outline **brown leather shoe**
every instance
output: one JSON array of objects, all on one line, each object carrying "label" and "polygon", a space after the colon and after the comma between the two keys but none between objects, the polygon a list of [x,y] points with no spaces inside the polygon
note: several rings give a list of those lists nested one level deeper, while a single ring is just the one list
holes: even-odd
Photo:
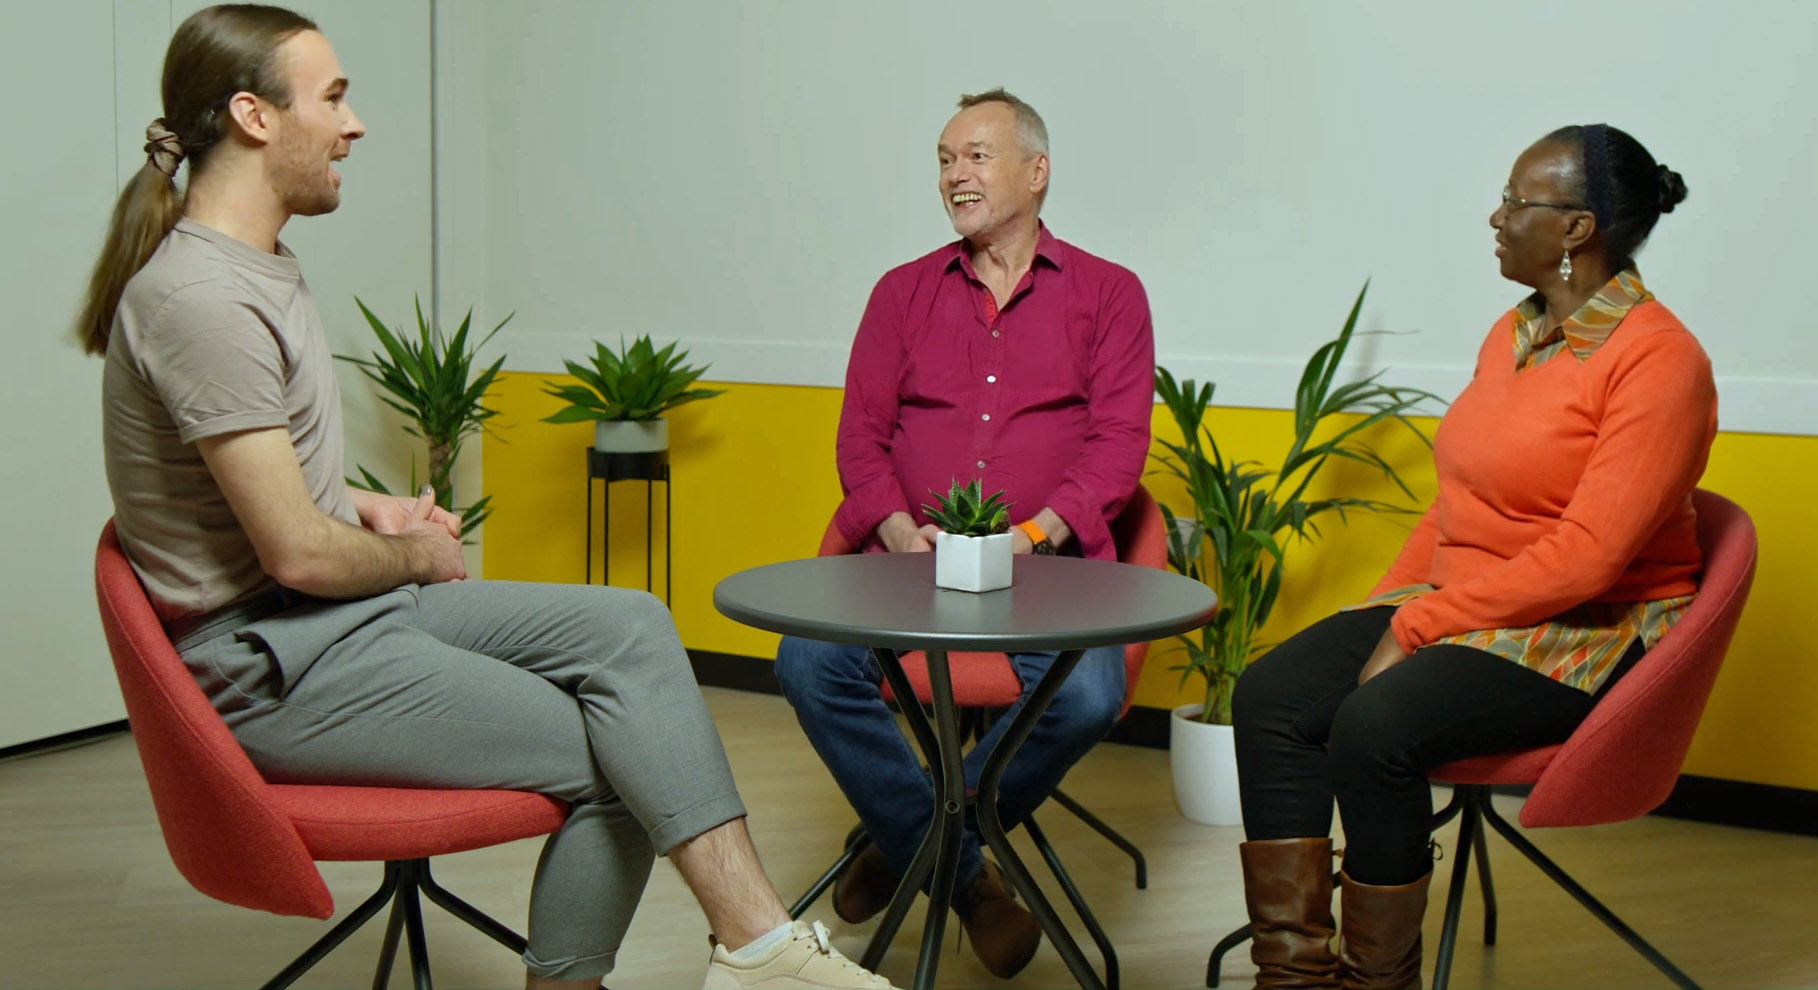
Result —
[{"label": "brown leather shoe", "polygon": [[1251,955],[1258,968],[1254,986],[1271,990],[1338,990],[1340,965],[1330,945],[1336,926],[1332,911],[1332,843],[1329,837],[1248,841],[1240,845],[1246,903],[1253,933]]},{"label": "brown leather shoe", "polygon": [[1408,884],[1387,886],[1361,884],[1340,873],[1342,925],[1340,960],[1344,990],[1419,990],[1421,983],[1422,950],[1421,929],[1432,872]]},{"label": "brown leather shoe", "polygon": [[1030,912],[1016,903],[996,865],[986,859],[978,873],[965,889],[956,893],[954,907],[971,942],[975,954],[991,974],[1001,979],[1009,979],[1025,968],[1032,959],[1040,943],[1041,931],[1039,924]]},{"label": "brown leather shoe", "polygon": [[833,893],[833,905],[837,916],[851,924],[859,924],[873,917],[888,906],[900,881],[891,869],[878,847],[874,844],[869,844],[853,860],[835,882]]}]

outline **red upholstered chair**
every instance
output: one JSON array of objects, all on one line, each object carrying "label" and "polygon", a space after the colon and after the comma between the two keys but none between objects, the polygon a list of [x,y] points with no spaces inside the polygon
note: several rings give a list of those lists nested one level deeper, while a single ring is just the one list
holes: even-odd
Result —
[{"label": "red upholstered chair", "polygon": [[176,867],[200,891],[224,902],[285,915],[331,918],[334,901],[314,861],[384,861],[380,889],[265,985],[269,988],[287,987],[391,901],[392,908],[374,986],[385,986],[402,930],[406,938],[417,987],[431,986],[418,892],[515,952],[523,952],[525,939],[438,886],[430,876],[427,858],[550,833],[565,823],[567,806],[551,798],[523,792],[268,784],[248,759],[175,652],[120,545],[111,521],[101,534],[96,559],[96,589],[102,621],[162,831]]},{"label": "red upholstered chair", "polygon": [[[981,739],[996,715],[1022,697],[1022,682],[1005,654],[956,652],[949,655],[952,689],[960,713],[962,738]],[[1164,520],[1151,494],[1139,484],[1130,501],[1112,522],[1111,529],[1120,562],[1159,569],[1167,569],[1168,544]],[[1110,943],[1033,816],[1023,824],[1107,960],[1107,984],[1116,987],[1116,958]],[[1136,887],[1146,890],[1146,861],[1138,847],[1059,789],[1050,797],[1133,858]],[[791,907],[792,916],[799,917],[833,882],[869,840],[860,827],[851,834],[845,854]],[[926,656],[917,650],[899,658],[920,703],[929,704],[932,700]],[[1129,710],[1150,644],[1146,642],[1125,646],[1126,690],[1122,711]],[[831,522],[824,536],[817,556],[846,554],[858,551]],[[887,682],[882,687],[886,701],[896,701]]]},{"label": "red upholstered chair", "polygon": [[[1755,528],[1745,511],[1724,497],[1699,489],[1693,495],[1704,565],[1699,592],[1687,614],[1604,696],[1583,724],[1562,744],[1465,760],[1434,769],[1430,778],[1454,786],[1453,800],[1435,816],[1435,829],[1456,817],[1461,821],[1432,987],[1447,988],[1469,865],[1475,852],[1485,905],[1485,943],[1495,945],[1496,907],[1482,825],[1486,823],[1681,988],[1696,988],[1696,984],[1576,882],[1495,811],[1490,801],[1492,787],[1532,785],[1518,819],[1527,828],[1605,824],[1637,818],[1662,805],[1672,790],[1750,590],[1758,557]],[[1208,968],[1208,986],[1216,986],[1219,956],[1243,938],[1236,932],[1219,945]]]}]

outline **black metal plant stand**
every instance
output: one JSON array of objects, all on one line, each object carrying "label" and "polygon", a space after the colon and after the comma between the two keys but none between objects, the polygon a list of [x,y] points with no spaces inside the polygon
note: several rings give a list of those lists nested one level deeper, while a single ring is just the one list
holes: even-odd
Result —
[{"label": "black metal plant stand", "polygon": [[672,549],[671,483],[668,451],[622,453],[601,451],[587,447],[587,533],[584,548],[584,583],[591,583],[591,552],[593,544],[593,494],[595,480],[603,481],[601,518],[602,584],[610,584],[610,491],[613,482],[643,480],[646,484],[646,591],[653,591],[653,521],[654,509],[653,484],[660,481],[665,487],[665,590],[663,599],[666,604],[672,601],[673,556]]}]

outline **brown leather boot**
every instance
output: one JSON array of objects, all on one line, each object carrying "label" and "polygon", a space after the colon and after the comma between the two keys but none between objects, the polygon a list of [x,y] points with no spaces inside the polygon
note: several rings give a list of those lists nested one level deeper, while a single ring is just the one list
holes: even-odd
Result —
[{"label": "brown leather boot", "polygon": [[975,954],[991,974],[1001,979],[1008,979],[1024,969],[1032,959],[1040,943],[1041,931],[1039,924],[1030,912],[1015,902],[996,865],[986,860],[976,876],[963,890],[956,892],[954,907],[971,942]]},{"label": "brown leather boot", "polygon": [[1422,924],[1432,872],[1410,883],[1388,887],[1358,883],[1345,874],[1340,874],[1342,925],[1340,961],[1343,990],[1421,990]]},{"label": "brown leather boot", "polygon": [[878,847],[873,842],[860,852],[836,880],[833,891],[834,912],[843,920],[852,924],[859,924],[871,918],[888,906],[900,881],[891,869]]},{"label": "brown leather boot", "polygon": [[1258,968],[1255,987],[1273,990],[1336,990],[1340,987],[1338,960],[1329,944],[1336,928],[1332,910],[1332,841],[1328,837],[1250,841],[1240,844],[1246,902],[1253,931],[1251,956]]}]

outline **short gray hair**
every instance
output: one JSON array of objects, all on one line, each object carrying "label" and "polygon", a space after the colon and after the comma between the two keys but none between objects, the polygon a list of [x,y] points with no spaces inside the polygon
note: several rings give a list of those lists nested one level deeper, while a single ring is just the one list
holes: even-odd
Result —
[{"label": "short gray hair", "polygon": [[1048,133],[1043,119],[1031,105],[1010,93],[1001,86],[981,93],[961,95],[957,106],[962,110],[988,103],[999,103],[1009,106],[1016,112],[1020,141],[1026,154],[1047,155],[1049,150]]}]

